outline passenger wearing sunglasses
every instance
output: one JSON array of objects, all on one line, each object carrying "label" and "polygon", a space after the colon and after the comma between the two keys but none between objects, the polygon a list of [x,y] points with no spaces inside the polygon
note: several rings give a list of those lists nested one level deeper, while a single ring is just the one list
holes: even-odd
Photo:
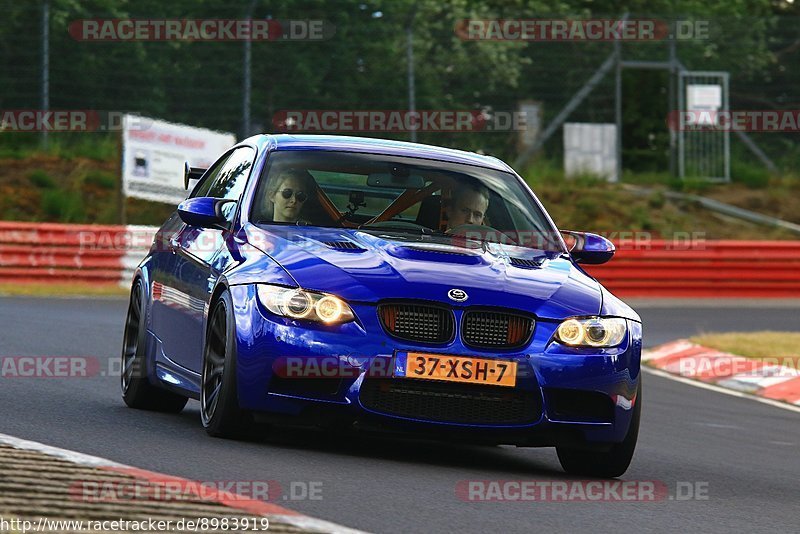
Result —
[{"label": "passenger wearing sunglasses", "polygon": [[288,169],[279,173],[268,189],[268,198],[273,204],[273,222],[282,222],[296,223],[301,221],[300,215],[304,205],[315,188],[313,177],[305,171],[294,169]]}]

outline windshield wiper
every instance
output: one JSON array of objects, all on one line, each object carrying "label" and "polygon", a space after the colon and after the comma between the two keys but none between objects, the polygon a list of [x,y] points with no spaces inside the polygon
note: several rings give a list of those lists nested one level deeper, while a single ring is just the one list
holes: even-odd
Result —
[{"label": "windshield wiper", "polygon": [[[443,234],[432,229],[413,223],[405,223],[397,221],[387,221],[368,224],[363,224],[358,227],[359,230],[380,231],[386,231],[408,233],[413,233],[419,235],[430,235]],[[395,223],[393,224],[386,224],[388,223]]]}]

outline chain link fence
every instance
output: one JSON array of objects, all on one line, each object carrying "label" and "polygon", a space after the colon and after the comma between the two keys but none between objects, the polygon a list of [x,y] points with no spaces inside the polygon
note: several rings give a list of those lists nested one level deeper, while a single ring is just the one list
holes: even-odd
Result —
[{"label": "chain link fence", "polygon": [[[414,97],[416,110],[476,110],[486,114],[516,111],[521,101],[537,101],[541,107],[544,127],[586,83],[614,49],[615,43],[607,40],[466,40],[457,30],[464,20],[619,18],[619,13],[602,16],[588,12],[577,2],[569,14],[559,12],[565,4],[544,2],[396,1],[339,0],[335,2],[251,0],[190,2],[33,0],[24,2],[0,0],[0,110],[42,109],[44,77],[49,109],[81,109],[133,112],[187,124],[243,134],[275,130],[274,117],[287,110],[407,110],[409,106],[409,64],[413,61]],[[677,20],[702,21],[708,31],[702,39],[694,35],[677,42],[675,54],[687,69],[730,72],[730,109],[800,109],[800,18],[792,3],[748,2],[747,13],[735,13],[742,6],[710,7],[703,14],[631,14],[631,18],[644,18],[672,23]],[[249,19],[323,21],[325,38],[254,41],[185,41],[82,40],[75,35],[75,22],[88,19]],[[664,171],[669,168],[670,72],[661,70],[627,69],[622,73],[623,165],[635,171]],[[482,151],[513,160],[520,152],[520,132],[509,128],[499,132],[419,131],[417,138],[422,142]],[[569,122],[615,122],[615,76],[605,76],[570,115]],[[785,169],[800,155],[797,130],[751,134],[756,144]],[[645,42],[625,42],[620,45],[625,60],[666,61],[669,56],[668,37]],[[545,156],[560,161],[562,136],[556,134],[542,147]],[[3,135],[0,145],[38,142],[35,135]],[[731,149],[735,159],[751,159],[748,150],[734,140]],[[363,134],[408,140],[408,131]],[[48,28],[48,67],[44,67],[44,25]]]}]

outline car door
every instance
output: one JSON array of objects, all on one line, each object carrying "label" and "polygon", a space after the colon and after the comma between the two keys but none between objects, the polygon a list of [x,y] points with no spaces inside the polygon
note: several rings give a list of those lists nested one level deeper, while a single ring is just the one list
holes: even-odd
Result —
[{"label": "car door", "polygon": [[[165,351],[170,359],[181,366],[196,372],[200,372],[204,339],[203,326],[212,290],[221,273],[231,260],[224,240],[230,235],[229,229],[224,230],[185,225],[173,238],[172,243],[175,251],[172,278],[177,297],[172,304],[171,313],[176,334],[164,341]],[[232,152],[210,184],[207,190],[201,189],[202,196],[229,199],[237,202],[224,205],[222,211],[230,226],[236,215],[238,204],[254,163],[256,151],[249,147],[239,147]]]},{"label": "car door", "polygon": [[[157,232],[155,239],[155,246],[151,252],[152,262],[151,276],[152,282],[151,332],[155,335],[165,356],[173,358],[167,347],[174,347],[180,344],[186,329],[175,309],[176,303],[181,300],[181,294],[173,275],[176,267],[176,239],[186,226],[176,210]],[[201,196],[205,196],[219,175],[232,153],[228,152],[218,159],[208,170],[189,196],[191,198]]]}]

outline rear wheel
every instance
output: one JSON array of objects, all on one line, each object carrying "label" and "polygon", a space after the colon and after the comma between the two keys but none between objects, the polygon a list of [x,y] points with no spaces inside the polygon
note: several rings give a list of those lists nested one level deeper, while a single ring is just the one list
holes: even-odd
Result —
[{"label": "rear wheel", "polygon": [[159,388],[151,384],[146,375],[145,348],[146,330],[144,292],[141,280],[137,279],[132,288],[125,326],[121,359],[121,386],[123,401],[131,408],[177,413],[183,409],[189,398]]},{"label": "rear wheel", "polygon": [[246,437],[251,433],[253,423],[251,415],[239,408],[236,371],[237,356],[232,302],[229,292],[224,291],[214,305],[209,318],[205,344],[201,380],[201,422],[210,436],[236,439]]},{"label": "rear wheel", "polygon": [[631,462],[637,442],[641,411],[641,377],[637,391],[635,404],[629,429],[622,443],[614,444],[608,451],[589,451],[557,447],[557,454],[562,467],[567,473],[604,478],[613,478],[621,476],[628,468]]}]

